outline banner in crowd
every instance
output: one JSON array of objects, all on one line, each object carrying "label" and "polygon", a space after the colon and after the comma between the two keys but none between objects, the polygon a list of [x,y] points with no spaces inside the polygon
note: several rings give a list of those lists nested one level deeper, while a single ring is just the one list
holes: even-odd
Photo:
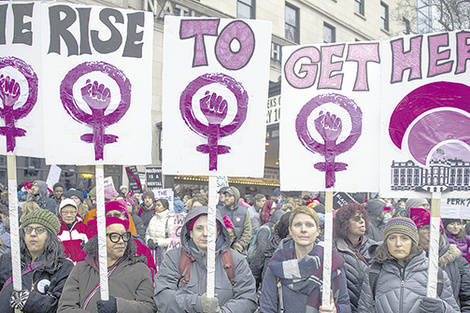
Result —
[{"label": "banner in crowd", "polygon": [[161,166],[148,166],[145,168],[146,182],[146,187],[150,189],[158,189],[163,188],[163,177],[162,170]]},{"label": "banner in crowd", "polygon": [[379,138],[380,80],[380,59],[378,42],[357,42],[325,45],[311,45],[282,47],[283,58],[281,96],[284,103],[280,128],[280,178],[282,190],[338,190],[350,192],[359,191],[377,191],[379,183],[379,155],[378,142]]},{"label": "banner in crowd", "polygon": [[149,164],[151,160],[151,121],[150,116],[152,96],[153,17],[150,12],[126,10],[115,8],[60,3],[40,3],[43,18],[31,22],[42,25],[41,32],[41,62],[45,74],[40,81],[40,89],[47,114],[44,115],[45,125],[46,163],[51,164],[93,164],[101,159],[108,164]]},{"label": "banner in crowd", "polygon": [[130,166],[125,168],[126,170],[127,175],[129,183],[129,190],[133,193],[143,193],[143,190],[141,182],[139,177],[139,173],[137,167],[135,166]]},{"label": "banner in crowd", "polygon": [[380,192],[381,196],[399,197],[411,197],[430,192],[442,192],[444,197],[466,197],[470,188],[470,80],[467,67],[470,56],[470,34],[467,30],[443,33],[397,37],[381,40],[381,59],[382,77],[380,106],[381,110],[381,139],[378,148],[381,153],[381,179]]},{"label": "banner in crowd", "polygon": [[148,190],[150,190],[154,193],[155,197],[155,200],[162,199],[164,199],[168,201],[169,205],[169,210],[173,212],[174,212],[174,195],[173,190],[169,188],[167,189],[149,189],[148,187]]},{"label": "banner in crowd", "polygon": [[166,16],[164,31],[163,90],[163,174],[216,175],[219,170],[229,176],[262,177],[265,157],[265,125],[270,63],[271,22],[256,20],[237,20],[210,18],[186,18]]},{"label": "banner in crowd", "polygon": [[44,75],[52,70],[46,69],[43,73],[42,54],[37,52],[42,50],[44,36],[41,32],[41,26],[44,12],[40,10],[41,5],[37,3],[1,2],[0,7],[0,18],[3,26],[0,34],[0,154],[4,155],[8,152],[12,152],[16,155],[35,157],[45,157],[44,140],[45,139],[43,117],[44,104],[42,97],[41,86]]}]

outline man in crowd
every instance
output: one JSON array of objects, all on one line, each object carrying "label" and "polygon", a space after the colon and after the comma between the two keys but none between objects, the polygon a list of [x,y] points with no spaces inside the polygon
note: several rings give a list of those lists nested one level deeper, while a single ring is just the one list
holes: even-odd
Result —
[{"label": "man in crowd", "polygon": [[241,253],[245,252],[251,240],[252,233],[251,226],[251,222],[250,215],[247,209],[240,205],[238,202],[240,198],[240,193],[237,188],[233,187],[229,187],[223,192],[224,198],[224,205],[217,208],[223,216],[227,215],[232,221],[235,227],[236,238],[232,245],[234,249]]},{"label": "man in crowd", "polygon": [[146,191],[143,195],[143,202],[138,212],[138,216],[143,220],[145,231],[147,228],[151,218],[155,215],[155,196],[153,192],[151,191]]},{"label": "man in crowd", "polygon": [[31,194],[28,195],[28,201],[33,201],[38,204],[40,208],[46,209],[53,213],[57,216],[58,214],[56,201],[50,198],[49,199],[49,194],[46,182],[38,180],[33,182],[31,189]]},{"label": "man in crowd", "polygon": [[260,218],[260,211],[263,207],[267,200],[265,196],[265,195],[258,193],[253,197],[254,203],[249,209],[248,209],[251,220],[252,228],[252,236],[254,236],[259,229],[261,225]]}]

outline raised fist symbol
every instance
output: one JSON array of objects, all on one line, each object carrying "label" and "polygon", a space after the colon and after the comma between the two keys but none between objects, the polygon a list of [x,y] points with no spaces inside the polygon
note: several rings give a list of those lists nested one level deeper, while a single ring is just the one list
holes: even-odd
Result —
[{"label": "raised fist symbol", "polygon": [[326,112],[320,111],[319,116],[315,121],[315,127],[317,131],[322,137],[326,143],[327,142],[336,141],[342,131],[342,122],[340,118],[333,114],[330,115],[330,112]]},{"label": "raised fist symbol", "polygon": [[100,84],[95,80],[92,84],[90,79],[87,79],[85,86],[81,88],[81,93],[84,100],[90,108],[98,110],[105,110],[109,106],[111,98],[111,93],[109,89],[104,84]]},{"label": "raised fist symbol", "polygon": [[8,77],[10,76],[6,76],[2,75],[0,75],[0,99],[2,100],[4,107],[12,107],[16,103],[19,98],[21,93],[20,90],[20,86],[15,80],[15,79]]},{"label": "raised fist symbol", "polygon": [[214,91],[211,95],[209,91],[206,91],[204,97],[200,99],[200,108],[203,113],[206,117],[209,123],[213,125],[216,124],[221,124],[225,118],[227,114],[228,110],[228,104],[226,100],[222,96],[218,96]]}]

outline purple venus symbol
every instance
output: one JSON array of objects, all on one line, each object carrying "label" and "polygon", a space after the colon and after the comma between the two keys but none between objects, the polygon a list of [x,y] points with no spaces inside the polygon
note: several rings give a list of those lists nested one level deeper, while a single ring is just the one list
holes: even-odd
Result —
[{"label": "purple venus symbol", "polygon": [[[208,143],[200,145],[196,147],[197,151],[205,154],[209,154],[209,171],[217,170],[217,163],[218,155],[229,153],[231,148],[228,146],[218,144],[219,138],[231,135],[239,129],[244,122],[246,118],[248,103],[248,95],[241,84],[233,78],[227,75],[220,73],[206,73],[191,81],[181,95],[180,100],[180,111],[184,121],[189,128],[194,132],[200,135],[208,137]],[[233,120],[225,126],[220,126],[228,114],[229,106],[228,101],[221,96],[219,91],[221,86],[226,88],[233,93],[237,101],[237,112]],[[207,125],[198,120],[193,109],[193,99],[196,92],[203,88],[204,95],[198,100],[199,107],[207,120]],[[217,85],[208,86],[212,83]]]},{"label": "purple venus symbol", "polygon": [[[93,128],[93,133],[83,134],[80,139],[88,143],[94,143],[95,156],[95,160],[103,160],[104,145],[116,142],[119,136],[109,134],[105,134],[105,127],[117,123],[125,114],[130,106],[131,98],[131,83],[122,71],[110,64],[103,62],[94,62],[81,63],[73,69],[69,71],[61,83],[60,90],[60,97],[66,111],[72,118],[81,123],[89,125]],[[88,114],[79,107],[73,93],[73,88],[78,79],[86,74],[93,75],[93,72],[100,72],[107,75],[115,81],[120,91],[120,103],[114,111],[106,115],[105,112],[111,102],[111,90],[105,85],[96,80],[87,79],[84,86],[80,87],[81,97],[91,110],[92,114]]]},{"label": "purple venus symbol", "polygon": [[[37,101],[38,89],[38,78],[32,67],[19,58],[10,56],[0,58],[0,70],[5,68],[4,73],[0,74],[0,98],[2,105],[0,109],[0,117],[5,120],[5,126],[0,127],[0,134],[6,137],[7,152],[13,152],[16,145],[15,137],[26,136],[26,130],[15,127],[14,121],[23,118],[28,115],[33,108]],[[13,77],[13,71],[16,71],[23,75],[28,85],[28,97],[23,105],[15,109],[14,107],[21,95],[21,86]]]},{"label": "purple venus symbol", "polygon": [[[315,97],[305,104],[297,116],[296,121],[296,130],[298,138],[304,147],[308,150],[314,153],[318,153],[325,156],[325,162],[321,162],[314,164],[314,168],[325,173],[325,182],[326,188],[333,188],[336,180],[334,172],[346,170],[348,164],[334,161],[336,156],[347,151],[357,142],[362,130],[362,112],[357,104],[352,100],[343,95],[331,93],[332,94],[323,94]],[[311,136],[307,125],[308,119],[313,110],[326,103],[332,103],[338,105],[348,113],[350,117],[352,127],[349,136],[340,143],[336,143],[343,129],[343,123],[341,118],[329,112],[320,111],[318,117],[314,120],[315,128],[324,141],[324,145],[318,142]]]}]

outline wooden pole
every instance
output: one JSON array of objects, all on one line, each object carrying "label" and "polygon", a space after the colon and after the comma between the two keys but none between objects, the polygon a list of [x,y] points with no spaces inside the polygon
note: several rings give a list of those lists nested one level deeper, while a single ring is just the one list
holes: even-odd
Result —
[{"label": "wooden pole", "polygon": [[333,237],[332,239],[333,220],[332,216],[333,206],[333,191],[325,191],[325,221],[324,244],[323,273],[323,281],[322,304],[323,307],[329,307],[330,305],[331,274],[332,254],[332,245]]},{"label": "wooden pole", "polygon": [[[16,156],[12,154],[8,154],[7,157],[8,189],[9,207],[10,230],[11,242],[11,255],[12,267],[13,289],[18,291],[22,290],[21,260],[19,236],[18,207],[17,185],[16,164]],[[19,309],[15,309],[16,313],[22,312]]]},{"label": "wooden pole", "polygon": [[216,193],[217,183],[217,176],[209,176],[209,182],[208,193],[209,197],[208,212],[208,236],[207,259],[207,297],[211,298],[214,297],[215,279],[215,246],[217,226],[216,225],[216,207],[218,200],[217,191]]},{"label": "wooden pole", "polygon": [[100,280],[100,288],[101,300],[107,301],[109,298],[108,280],[107,271],[108,273],[107,256],[106,224],[105,215],[104,192],[104,173],[103,164],[97,164],[95,167],[96,189],[97,211],[98,244],[99,246],[99,258]]},{"label": "wooden pole", "polygon": [[427,297],[437,298],[437,288],[438,272],[439,248],[440,226],[441,193],[432,193],[431,209],[430,232],[429,254],[428,255],[429,263],[428,272],[427,293]]}]

